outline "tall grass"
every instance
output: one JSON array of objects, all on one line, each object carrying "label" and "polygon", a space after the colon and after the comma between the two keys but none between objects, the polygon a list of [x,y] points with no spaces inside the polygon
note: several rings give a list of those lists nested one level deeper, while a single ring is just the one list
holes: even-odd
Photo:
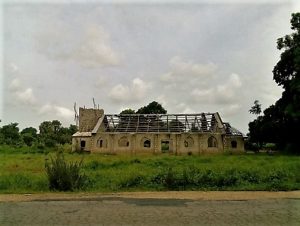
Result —
[{"label": "tall grass", "polygon": [[[275,155],[271,156],[263,153],[255,154],[234,154],[230,155],[226,154],[191,156],[153,155],[137,155],[133,156],[127,155],[110,155],[92,154],[88,155],[72,154],[65,153],[65,156],[67,161],[79,161],[83,157],[85,162],[82,166],[82,171],[88,178],[88,183],[85,184],[85,191],[140,191],[149,190],[153,191],[160,190],[293,190],[300,189],[300,156],[295,156]],[[28,192],[49,191],[46,173],[44,166],[45,154],[16,153],[7,155],[0,153],[0,192]]]},{"label": "tall grass", "polygon": [[63,153],[60,152],[55,155],[55,157],[50,157],[50,162],[46,160],[45,167],[49,183],[49,189],[51,190],[66,191],[72,191],[76,190],[83,189],[86,184],[87,180],[86,176],[80,172],[82,167],[83,161],[83,159],[77,162],[78,161],[72,162],[67,162],[64,157]]}]

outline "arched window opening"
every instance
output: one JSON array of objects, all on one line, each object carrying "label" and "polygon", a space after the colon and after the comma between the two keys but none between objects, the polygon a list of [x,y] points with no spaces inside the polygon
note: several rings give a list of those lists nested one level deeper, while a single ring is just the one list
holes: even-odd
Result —
[{"label": "arched window opening", "polygon": [[129,139],[128,141],[127,137],[123,137],[119,139],[118,143],[119,147],[129,147]]},{"label": "arched window opening", "polygon": [[237,141],[231,141],[231,147],[233,148],[237,148]]},{"label": "arched window opening", "polygon": [[145,140],[143,146],[147,148],[150,148],[151,146],[151,141],[149,140]]},{"label": "arched window opening", "polygon": [[183,146],[188,147],[188,143],[185,139],[184,144],[185,145]]},{"label": "arched window opening", "polygon": [[217,147],[217,141],[215,137],[212,136],[208,138],[208,147]]},{"label": "arched window opening", "polygon": [[97,147],[102,148],[106,148],[107,147],[107,143],[106,139],[100,138],[97,140]]},{"label": "arched window opening", "polygon": [[186,139],[185,138],[184,145],[186,147],[192,147],[194,145],[194,141],[193,138],[189,137]]}]

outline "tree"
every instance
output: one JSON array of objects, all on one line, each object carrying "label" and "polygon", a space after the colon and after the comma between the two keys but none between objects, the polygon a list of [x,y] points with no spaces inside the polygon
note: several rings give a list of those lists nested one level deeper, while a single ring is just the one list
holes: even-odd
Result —
[{"label": "tree", "polygon": [[121,110],[120,114],[135,114],[135,110],[130,109],[126,109],[122,111]]},{"label": "tree", "polygon": [[256,100],[255,99],[254,104],[249,111],[251,114],[259,115],[261,112],[261,103],[260,105],[258,100]]},{"label": "tree", "polygon": [[162,105],[155,101],[154,101],[150,103],[146,106],[140,108],[136,113],[139,114],[166,114],[167,112],[162,106]]},{"label": "tree", "polygon": [[51,121],[45,121],[41,123],[39,127],[40,135],[45,136],[49,134],[52,134],[53,132],[52,124]]},{"label": "tree", "polygon": [[176,119],[172,119],[169,123],[169,128],[171,132],[184,132],[185,128],[185,125],[180,121]]},{"label": "tree", "polygon": [[10,145],[14,145],[19,144],[21,140],[20,137],[18,125],[18,123],[11,123],[7,125],[5,125],[3,126],[0,131],[2,139],[2,143]]},{"label": "tree", "polygon": [[32,127],[27,127],[29,128],[26,128],[21,131],[21,135],[24,134],[30,134],[35,137],[37,137],[37,129],[36,129]]},{"label": "tree", "polygon": [[71,135],[75,134],[78,130],[77,126],[75,125],[70,124],[69,128],[68,128],[70,136]]},{"label": "tree", "polygon": [[277,40],[277,48],[284,51],[281,54],[280,59],[273,69],[273,78],[277,84],[283,88],[284,90],[280,99],[276,103],[265,110],[264,114],[261,118],[259,117],[253,122],[249,123],[250,138],[253,137],[257,137],[264,142],[273,142],[282,147],[289,147],[290,151],[298,151],[300,154],[300,144],[298,134],[294,132],[300,128],[300,13],[292,13],[291,28],[294,32]]},{"label": "tree", "polygon": [[62,126],[61,122],[57,120],[52,120],[54,121],[45,121],[41,123],[39,127],[41,140],[45,145],[49,147],[53,147],[57,145],[58,144],[62,144],[71,143],[72,141],[72,135],[78,131],[78,130],[77,126],[73,125],[71,125],[67,128]]},{"label": "tree", "polygon": [[57,145],[58,144],[64,144],[66,139],[64,135],[64,133],[67,131],[63,129],[61,122],[57,120],[52,120],[54,121],[45,121],[41,123],[39,127],[40,133],[40,140],[48,147],[53,147]]},{"label": "tree", "polygon": [[30,127],[23,129],[21,132],[21,136],[24,142],[27,146],[32,146],[33,144],[37,139],[37,131],[36,129],[32,127]]}]

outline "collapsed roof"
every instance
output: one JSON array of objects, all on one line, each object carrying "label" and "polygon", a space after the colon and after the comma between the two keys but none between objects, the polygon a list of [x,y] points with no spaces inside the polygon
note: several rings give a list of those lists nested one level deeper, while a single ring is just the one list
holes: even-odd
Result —
[{"label": "collapsed roof", "polygon": [[162,132],[173,133],[219,133],[236,136],[243,136],[243,134],[235,128],[231,127],[229,123],[223,123],[221,118],[218,112],[214,113],[181,114],[104,114],[103,109],[91,109],[79,108],[79,131],[72,136],[90,136],[99,132],[122,133],[158,133]]},{"label": "collapsed roof", "polygon": [[106,114],[103,120],[106,132],[216,132],[218,125],[222,125],[221,121],[217,113],[202,113],[198,114],[125,114],[121,114],[117,115],[111,114],[110,115]]}]

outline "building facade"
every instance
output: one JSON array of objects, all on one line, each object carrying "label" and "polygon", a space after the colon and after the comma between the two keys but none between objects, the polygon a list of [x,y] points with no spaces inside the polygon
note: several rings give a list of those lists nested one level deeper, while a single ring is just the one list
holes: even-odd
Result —
[{"label": "building facade", "polygon": [[219,114],[215,113],[183,114],[123,114],[119,115],[115,114],[104,114],[103,109],[91,109],[79,108],[79,131],[72,136],[72,151],[83,151],[99,153],[130,153],[134,154],[139,153],[152,153],[157,154],[161,153],[186,154],[200,154],[206,152],[222,152],[226,150],[235,150],[244,151],[244,139],[243,134],[234,128],[228,123],[223,123]]}]

